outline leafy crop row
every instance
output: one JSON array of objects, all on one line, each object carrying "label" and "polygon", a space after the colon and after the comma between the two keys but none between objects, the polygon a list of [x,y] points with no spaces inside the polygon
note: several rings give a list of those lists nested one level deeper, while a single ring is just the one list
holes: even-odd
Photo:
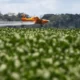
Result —
[{"label": "leafy crop row", "polygon": [[64,30],[56,29],[44,29],[34,28],[36,29],[30,28],[29,29],[23,28],[16,29],[14,28],[1,28],[0,31],[0,80],[80,80],[80,30],[76,29],[68,30],[69,29]]}]

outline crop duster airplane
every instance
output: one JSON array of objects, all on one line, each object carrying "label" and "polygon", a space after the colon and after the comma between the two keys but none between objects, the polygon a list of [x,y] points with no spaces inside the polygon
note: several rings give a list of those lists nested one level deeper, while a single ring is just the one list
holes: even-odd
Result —
[{"label": "crop duster airplane", "polygon": [[44,24],[48,23],[50,21],[46,19],[41,19],[38,17],[33,17],[27,18],[23,13],[21,20],[22,21],[0,21],[0,26],[20,26],[29,25],[40,24],[42,26]]}]

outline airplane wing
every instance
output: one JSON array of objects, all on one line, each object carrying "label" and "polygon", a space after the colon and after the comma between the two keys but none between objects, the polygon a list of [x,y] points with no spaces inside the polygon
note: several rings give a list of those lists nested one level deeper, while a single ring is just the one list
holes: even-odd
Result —
[{"label": "airplane wing", "polygon": [[28,25],[32,25],[36,23],[32,22],[28,22],[16,21],[0,21],[0,25],[1,27],[6,26],[15,26]]}]

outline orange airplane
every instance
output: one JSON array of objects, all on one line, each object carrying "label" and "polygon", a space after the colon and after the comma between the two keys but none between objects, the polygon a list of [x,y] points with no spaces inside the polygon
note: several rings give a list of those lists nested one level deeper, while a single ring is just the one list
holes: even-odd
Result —
[{"label": "orange airplane", "polygon": [[45,24],[49,22],[49,20],[45,19],[40,19],[39,17],[35,17],[27,18],[25,14],[23,14],[21,20],[22,21],[0,21],[0,26],[4,27],[5,26],[23,26],[27,25],[40,24],[42,27],[44,23]]},{"label": "orange airplane", "polygon": [[40,17],[35,17],[27,18],[23,13],[21,20],[24,22],[34,22],[36,24],[41,24],[42,25],[49,22],[49,20],[43,19],[38,18]]}]

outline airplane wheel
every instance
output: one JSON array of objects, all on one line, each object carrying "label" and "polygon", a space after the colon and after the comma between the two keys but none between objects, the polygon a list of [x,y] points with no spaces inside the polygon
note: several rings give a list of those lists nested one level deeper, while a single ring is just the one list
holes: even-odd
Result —
[{"label": "airplane wheel", "polygon": [[23,26],[25,25],[21,25],[21,28],[25,27]]},{"label": "airplane wheel", "polygon": [[43,27],[43,24],[41,24],[41,27]]}]

